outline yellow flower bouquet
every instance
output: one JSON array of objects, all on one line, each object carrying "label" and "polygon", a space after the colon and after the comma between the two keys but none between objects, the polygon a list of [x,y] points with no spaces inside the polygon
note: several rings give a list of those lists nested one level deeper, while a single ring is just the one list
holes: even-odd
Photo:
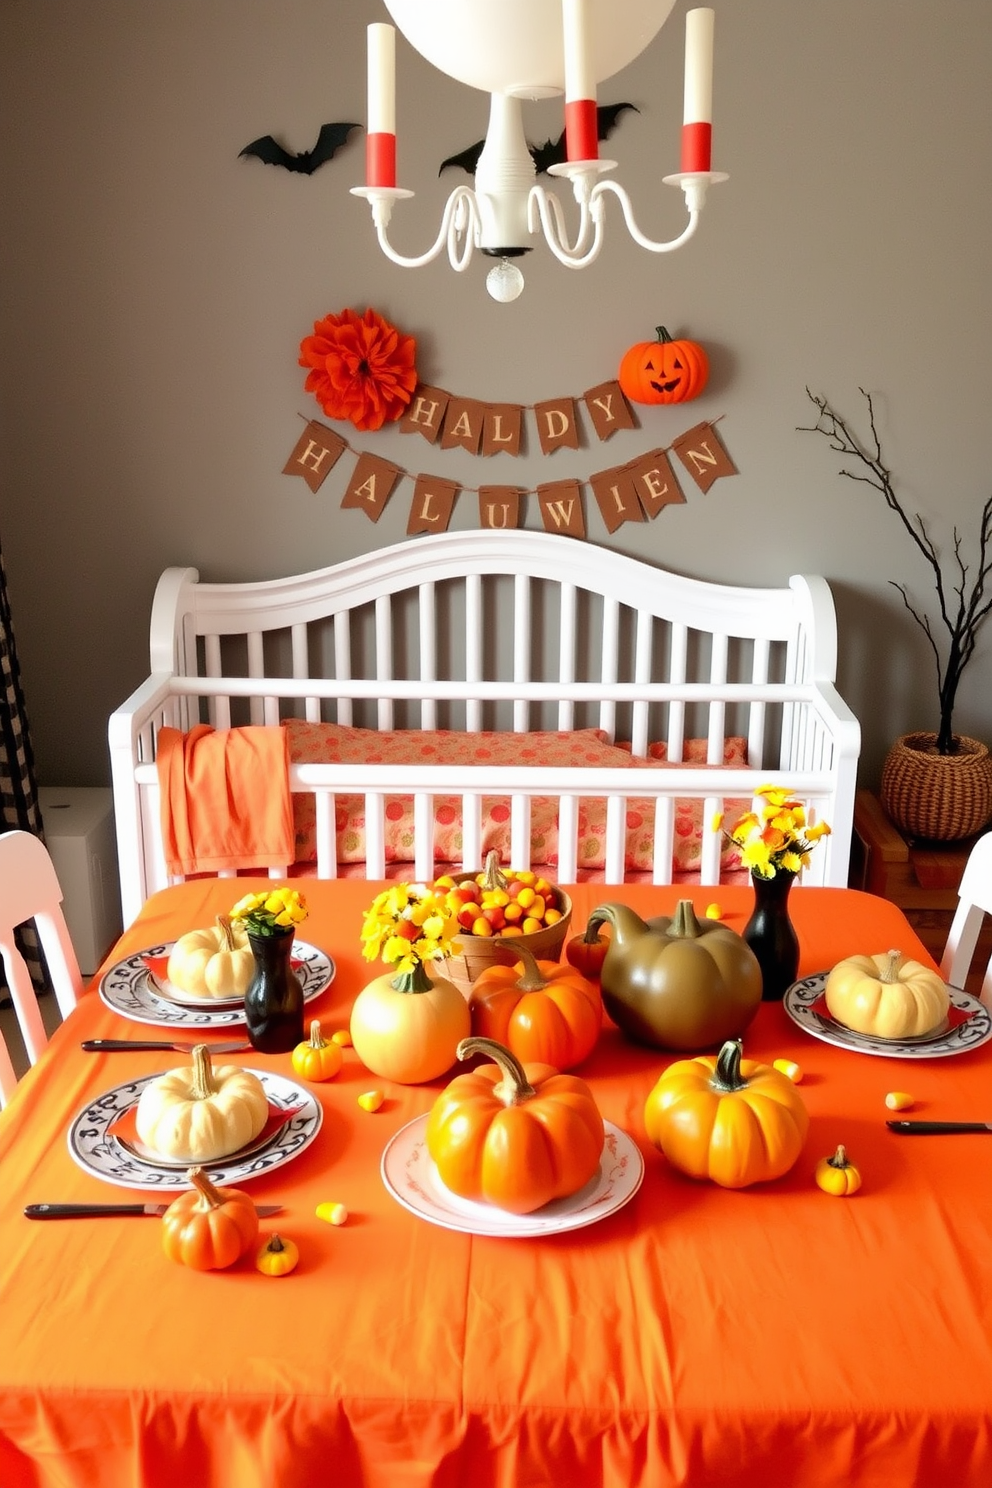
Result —
[{"label": "yellow flower bouquet", "polygon": [[258,893],[250,893],[242,897],[230,912],[230,919],[244,925],[248,934],[258,937],[270,937],[288,933],[308,917],[308,909],[304,897],[297,890],[285,886]]},{"label": "yellow flower bouquet", "polygon": [[[831,828],[826,822],[809,823],[803,803],[791,798],[788,790],[765,784],[754,793],[763,803],[758,811],[745,812],[724,835],[741,850],[741,863],[759,878],[770,879],[780,872],[795,874],[809,865],[809,853],[819,839],[830,834]],[[722,814],[716,818],[717,828],[722,824]]]},{"label": "yellow flower bouquet", "polygon": [[379,959],[396,969],[397,974],[411,974],[424,963],[449,957],[453,952],[453,941],[460,929],[444,895],[422,884],[398,883],[378,894],[366,914],[361,934],[363,957],[369,961]]}]

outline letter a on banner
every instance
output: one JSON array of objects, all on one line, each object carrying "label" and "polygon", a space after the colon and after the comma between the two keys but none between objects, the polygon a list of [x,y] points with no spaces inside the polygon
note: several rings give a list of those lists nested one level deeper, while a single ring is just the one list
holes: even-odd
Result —
[{"label": "letter a on banner", "polygon": [[316,421],[309,421],[306,426],[291,455],[282,473],[303,477],[312,493],[316,493],[320,486],[343,452],[346,447],[345,441],[333,431]]},{"label": "letter a on banner", "polygon": [[400,469],[388,461],[365,452],[360,455],[341,503],[342,509],[361,508],[373,522],[377,522],[401,473]]},{"label": "letter a on banner", "polygon": [[579,481],[566,480],[537,486],[542,519],[545,530],[575,537],[584,538],[586,534]]}]

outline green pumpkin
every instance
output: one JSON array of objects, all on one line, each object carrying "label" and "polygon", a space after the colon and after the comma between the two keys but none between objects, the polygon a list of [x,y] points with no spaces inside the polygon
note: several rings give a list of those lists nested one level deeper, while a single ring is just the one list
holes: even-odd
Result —
[{"label": "green pumpkin", "polygon": [[757,958],[738,933],[715,921],[698,921],[691,900],[681,900],[672,918],[660,917],[645,921],[626,905],[611,902],[593,910],[588,927],[609,922],[613,933],[601,972],[602,1001],[609,1016],[634,1042],[682,1052],[706,1049],[740,1036],[754,1018],[762,997],[762,976]]}]

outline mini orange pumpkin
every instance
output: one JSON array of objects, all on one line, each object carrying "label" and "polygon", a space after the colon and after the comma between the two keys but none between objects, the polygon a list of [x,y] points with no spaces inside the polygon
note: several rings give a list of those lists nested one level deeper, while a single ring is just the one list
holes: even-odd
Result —
[{"label": "mini orange pumpkin", "polygon": [[186,1175],[193,1187],[171,1202],[163,1217],[163,1249],[169,1258],[196,1270],[223,1269],[234,1264],[255,1243],[258,1233],[258,1217],[253,1201],[241,1190],[215,1187],[202,1167],[191,1167]]},{"label": "mini orange pumpkin", "polygon": [[469,1000],[473,1034],[505,1044],[520,1060],[547,1063],[562,1071],[581,1063],[595,1048],[602,1022],[602,1001],[598,987],[570,964],[536,959],[530,951],[520,945],[515,965],[492,964],[475,981]]},{"label": "mini orange pumpkin", "polygon": [[557,1198],[567,1197],[581,1189],[598,1170],[604,1142],[604,1124],[591,1089],[584,1081],[543,1064],[522,1065],[509,1050],[490,1039],[471,1037],[458,1044],[459,1060],[480,1052],[496,1061],[454,1078],[436,1100],[427,1119],[426,1144],[442,1182],[455,1194],[518,1214],[530,1213]]},{"label": "mini orange pumpkin", "polygon": [[708,381],[709,366],[707,354],[701,345],[686,339],[673,339],[664,326],[656,327],[658,340],[637,343],[629,348],[622,358],[618,375],[620,385],[628,400],[645,404],[674,404],[691,400],[702,393]]}]

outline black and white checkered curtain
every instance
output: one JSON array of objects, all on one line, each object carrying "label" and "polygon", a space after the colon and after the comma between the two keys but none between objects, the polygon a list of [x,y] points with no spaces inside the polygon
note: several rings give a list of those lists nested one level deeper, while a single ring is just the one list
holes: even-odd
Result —
[{"label": "black and white checkered curtain", "polygon": [[[25,829],[43,837],[43,831],[34,772],[34,762],[17,658],[2,555],[0,549],[0,822],[2,830]],[[34,927],[23,927],[19,934],[22,953],[37,987],[44,988],[47,981]]]}]

